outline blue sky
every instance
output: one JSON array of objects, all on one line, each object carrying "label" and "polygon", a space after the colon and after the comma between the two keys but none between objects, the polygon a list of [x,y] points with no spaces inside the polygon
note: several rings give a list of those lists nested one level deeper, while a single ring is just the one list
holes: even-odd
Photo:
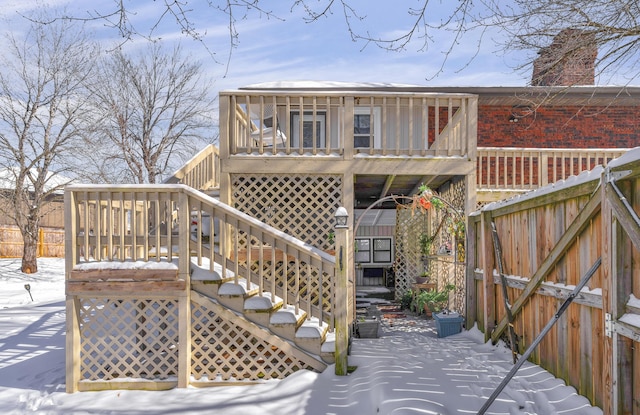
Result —
[{"label": "blue sky", "polygon": [[[500,37],[499,32],[485,34],[481,49],[476,50],[478,32],[470,34],[453,50],[442,73],[437,74],[444,58],[443,49],[449,45],[451,33],[439,33],[427,50],[419,50],[423,44],[419,39],[401,52],[389,52],[372,45],[352,41],[347,30],[342,12],[338,9],[329,18],[310,24],[303,21],[303,11],[300,7],[291,9],[291,1],[263,1],[278,18],[268,18],[255,12],[251,13],[237,24],[238,46],[230,52],[228,17],[208,6],[205,0],[186,0],[194,24],[202,32],[207,32],[203,39],[209,50],[214,52],[213,58],[203,45],[181,34],[178,27],[169,16],[154,32],[166,42],[179,41],[184,49],[202,62],[207,74],[215,83],[215,90],[230,89],[261,82],[291,80],[315,80],[395,83],[440,86],[522,86],[527,84],[531,72],[514,71],[514,67],[526,63],[527,57],[523,53],[504,55],[493,40]],[[405,32],[411,20],[406,15],[406,7],[419,5],[418,0],[387,1],[353,0],[353,4],[362,4],[367,16],[361,28],[381,35]],[[132,22],[144,33],[156,22],[162,9],[163,1],[139,0],[124,0],[133,12]],[[113,0],[49,0],[46,4],[66,7],[69,14],[85,17],[89,11],[105,11],[113,8]],[[5,6],[0,13],[6,18],[16,19],[18,11],[28,13],[38,0],[4,0]],[[119,40],[115,30],[107,28],[103,21],[94,21],[89,24],[97,37],[106,45]],[[446,2],[432,2],[440,7],[432,18],[436,20],[447,15]],[[125,47],[135,49],[145,42],[141,39],[135,39]],[[477,53],[476,57],[469,63],[469,58]]]}]

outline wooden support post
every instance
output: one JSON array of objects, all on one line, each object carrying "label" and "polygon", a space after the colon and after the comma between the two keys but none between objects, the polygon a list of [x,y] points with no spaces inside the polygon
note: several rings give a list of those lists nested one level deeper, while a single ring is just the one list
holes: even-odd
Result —
[{"label": "wooden support post", "polygon": [[[66,377],[65,381],[66,385],[66,392],[72,393],[77,391],[80,378],[80,329],[78,303],[77,297],[73,295],[66,295],[66,332],[65,336],[66,360]],[[77,213],[75,195],[71,190],[66,190],[64,195],[65,213],[65,285],[69,281],[71,272],[76,261],[77,249],[76,242],[77,230]]]},{"label": "wooden support post", "polygon": [[71,295],[67,295],[66,302],[66,331],[65,335],[66,361],[66,372],[65,381],[67,393],[73,393],[78,391],[78,384],[80,380],[81,349],[80,342],[79,301],[76,296]]},{"label": "wooden support post", "polygon": [[[612,312],[613,278],[615,271],[614,247],[612,245],[614,229],[612,207],[607,201],[606,191],[602,191],[601,194],[602,248],[602,288],[603,316],[609,315],[610,317]],[[604,360],[603,383],[605,390],[610,392],[603,394],[603,400],[602,407],[604,415],[611,415],[615,414],[614,408],[617,406],[617,384],[615,362],[614,358],[615,354],[614,345],[615,343],[610,336],[604,336]],[[606,169],[602,177],[602,182],[603,188],[606,188],[607,173]]]},{"label": "wooden support post", "polygon": [[349,268],[347,262],[349,245],[349,229],[347,225],[344,226],[335,226],[336,255],[335,253],[336,281],[334,285],[335,317],[335,375],[344,376],[348,374],[348,353],[349,329],[347,303],[347,298],[349,293],[347,284],[348,278],[347,276]]},{"label": "wooden support post", "polygon": [[496,322],[495,299],[495,293],[493,273],[495,257],[492,244],[492,233],[491,229],[492,215],[491,211],[488,210],[481,213],[480,239],[483,274],[483,299],[484,341],[488,341],[495,326]]},{"label": "wooden support post", "polygon": [[605,363],[604,379],[605,387],[611,392],[604,398],[603,411],[605,415],[614,415],[632,413],[634,395],[633,384],[633,341],[621,334],[617,328],[619,318],[625,313],[626,302],[632,290],[633,251],[640,246],[640,227],[637,215],[627,199],[630,189],[622,183],[618,186],[615,179],[606,169],[603,178],[604,187],[603,196],[603,211],[606,206],[608,218],[603,212],[603,245],[609,237],[608,243],[603,248],[610,246],[608,253],[609,267],[607,278],[603,280],[603,311],[605,318]]},{"label": "wooden support post", "polygon": [[188,196],[185,192],[180,192],[179,201],[179,255],[178,278],[187,281],[186,287],[184,293],[178,299],[179,314],[178,331],[179,340],[178,361],[178,388],[188,388],[191,371],[191,326],[190,283],[190,226],[191,222],[189,201]]},{"label": "wooden support post", "polygon": [[481,267],[476,263],[477,241],[477,235],[479,223],[474,217],[468,217],[466,230],[466,246],[465,250],[466,268],[466,281],[465,285],[466,295],[465,308],[466,328],[470,329],[477,320],[477,286],[475,278],[475,269]]}]

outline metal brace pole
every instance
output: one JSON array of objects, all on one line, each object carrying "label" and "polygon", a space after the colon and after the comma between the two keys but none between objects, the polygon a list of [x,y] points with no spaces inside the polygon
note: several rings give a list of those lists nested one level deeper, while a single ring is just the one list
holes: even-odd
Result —
[{"label": "metal brace pole", "polygon": [[565,311],[573,300],[592,277],[601,264],[601,256],[595,262],[569,296],[565,300],[558,310],[521,357],[521,359],[515,364],[501,383],[477,413],[477,415],[484,415],[491,405],[535,349],[556,322]]}]

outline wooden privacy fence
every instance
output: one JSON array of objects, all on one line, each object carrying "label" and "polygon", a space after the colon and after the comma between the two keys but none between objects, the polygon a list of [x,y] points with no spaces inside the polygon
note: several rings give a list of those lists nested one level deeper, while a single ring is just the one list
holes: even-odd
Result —
[{"label": "wooden privacy fence", "polygon": [[[64,243],[64,229],[46,228],[40,228],[38,240],[37,253],[37,257],[64,257],[65,252]],[[12,226],[4,226],[0,228],[0,257],[7,258],[20,258],[23,254],[23,240],[19,228]]]},{"label": "wooden privacy fence", "polygon": [[600,265],[587,284],[540,343],[530,359],[577,389],[578,393],[587,397],[607,414],[640,414],[640,267],[640,149],[634,149],[610,164],[504,202],[492,203],[470,216],[468,232],[468,269],[467,306],[467,328],[477,323],[487,339],[508,341],[509,325],[491,230],[494,223],[503,254],[501,259],[519,352],[523,352],[531,344],[581,279],[600,260]]}]

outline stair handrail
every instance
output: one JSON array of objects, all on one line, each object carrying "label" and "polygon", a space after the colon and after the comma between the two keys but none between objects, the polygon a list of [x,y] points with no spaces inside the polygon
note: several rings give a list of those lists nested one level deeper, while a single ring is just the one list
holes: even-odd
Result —
[{"label": "stair handrail", "polygon": [[187,162],[163,182],[166,184],[185,184],[198,190],[206,190],[210,188],[219,188],[220,182],[220,156],[218,147],[213,144],[209,144],[197,153]]},{"label": "stair handrail", "polygon": [[[177,262],[180,276],[188,282],[193,260],[201,266],[208,254],[210,272],[214,271],[215,264],[222,268],[221,276],[233,275],[233,283],[240,284],[242,276],[248,286],[259,285],[282,297],[286,303],[307,312],[308,317],[315,317],[321,325],[325,322],[332,324],[334,312],[333,293],[336,272],[334,256],[258,220],[201,192],[183,184],[113,185],[88,185],[74,184],[65,188],[66,242],[66,265],[69,272],[78,265],[104,267],[117,262]],[[244,265],[239,258],[243,234],[245,239],[256,239],[261,247],[270,246],[274,256],[278,250],[288,264],[280,268],[280,275],[286,271],[289,285],[282,284],[275,274],[253,269],[246,262],[264,264],[270,258],[250,258],[250,253]],[[192,233],[192,215],[201,216],[207,213],[212,224],[217,221],[221,233],[218,247],[214,245],[210,234],[208,248],[201,232]],[[188,216],[181,215],[188,210]],[[89,253],[85,259],[82,253]]]}]

